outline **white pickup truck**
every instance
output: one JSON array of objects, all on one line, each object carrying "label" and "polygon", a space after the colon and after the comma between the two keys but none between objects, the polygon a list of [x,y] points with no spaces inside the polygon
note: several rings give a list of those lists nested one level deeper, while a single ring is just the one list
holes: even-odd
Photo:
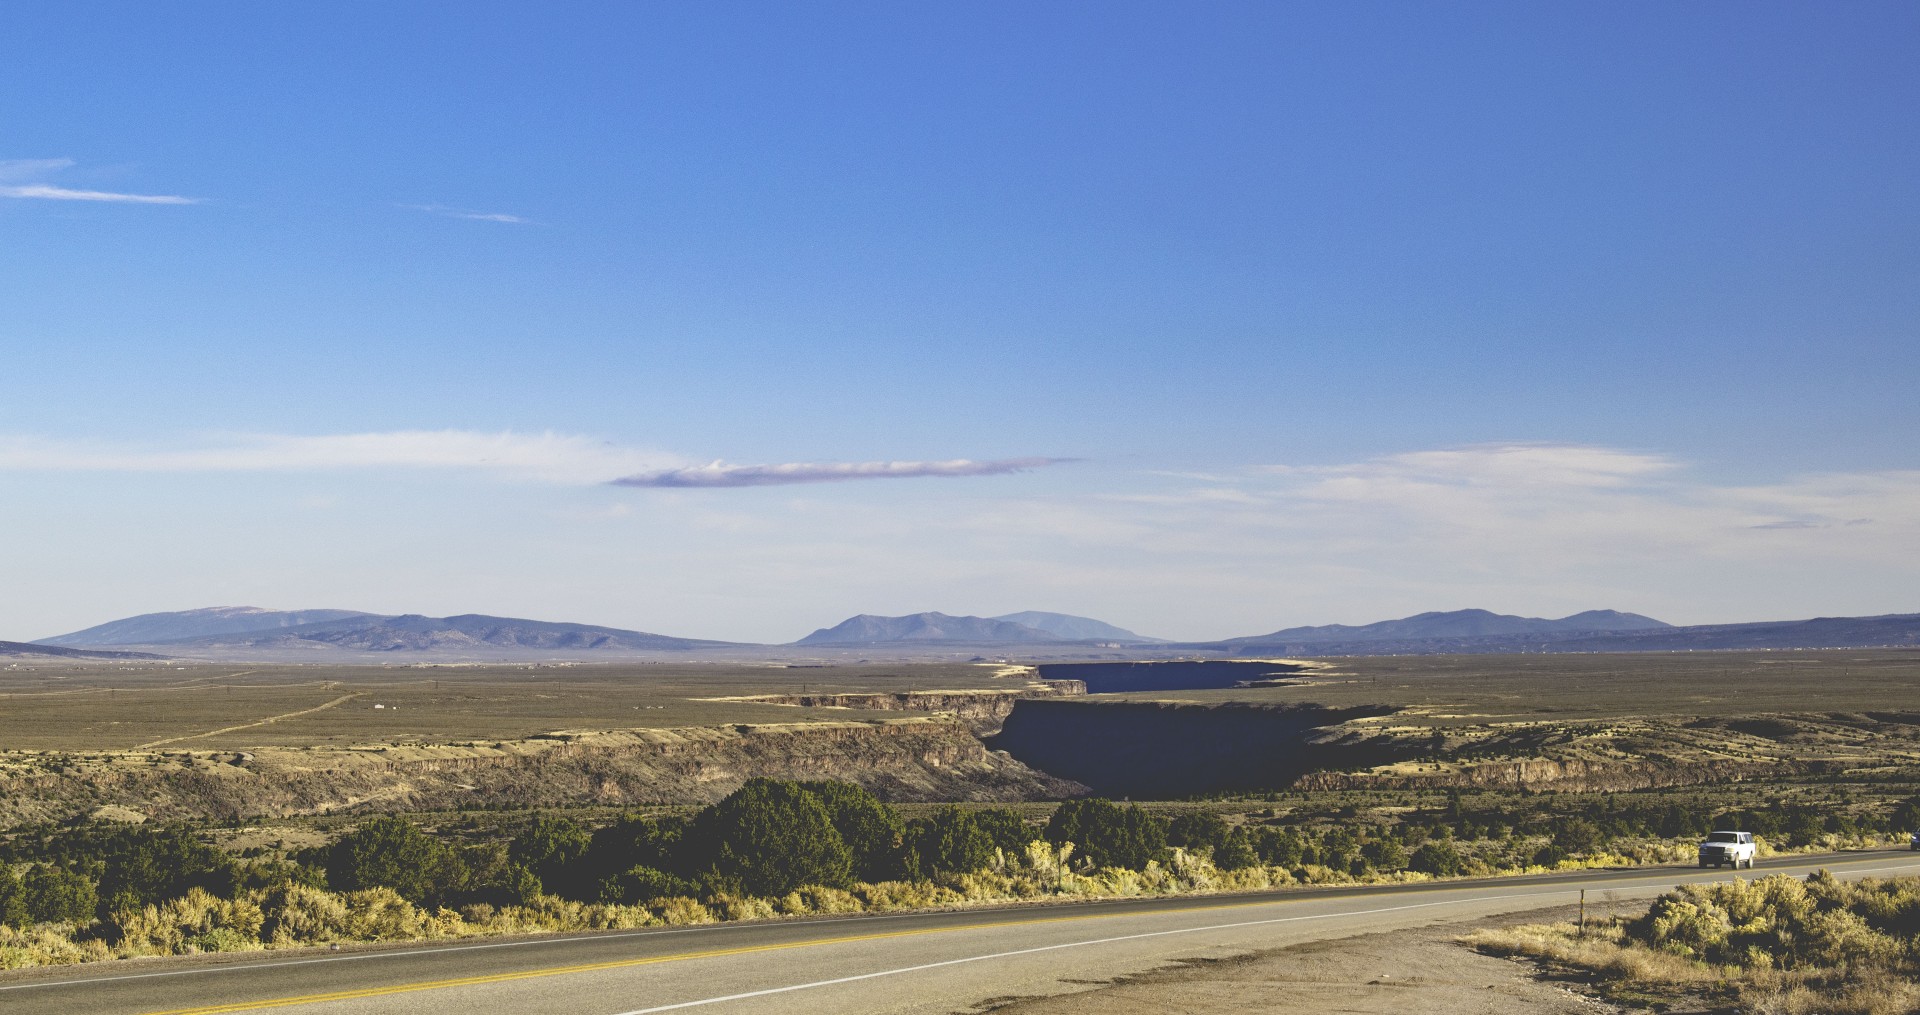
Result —
[{"label": "white pickup truck", "polygon": [[1756,853],[1756,847],[1752,833],[1740,831],[1712,831],[1698,847],[1699,867],[1711,866],[1717,868],[1730,863],[1736,870],[1742,867],[1753,869]]}]

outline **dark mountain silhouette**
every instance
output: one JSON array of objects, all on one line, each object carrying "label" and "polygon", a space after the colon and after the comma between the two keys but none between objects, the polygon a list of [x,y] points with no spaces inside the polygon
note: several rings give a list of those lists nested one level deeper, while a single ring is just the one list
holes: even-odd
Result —
[{"label": "dark mountain silhouette", "polygon": [[165,656],[140,652],[76,649],[59,646],[4,641],[0,641],[0,657],[17,658],[115,659],[137,659],[154,660],[166,658]]},{"label": "dark mountain silhouette", "polygon": [[[1816,648],[1920,647],[1920,614],[1675,627],[1635,614],[1596,610],[1557,619],[1505,616],[1480,609],[1430,613],[1373,624],[1289,628],[1260,636],[1213,642],[1175,644],[1150,640],[1092,619],[1035,612],[988,618],[931,612],[899,617],[861,615],[813,633],[788,647],[891,645],[903,650],[954,645],[1074,651],[1077,643],[1129,643],[1145,657],[1184,652],[1246,657],[1467,653],[1683,651]],[[137,652],[107,651],[105,646],[151,648],[167,655],[315,652],[487,654],[501,652],[552,657],[725,648],[779,654],[781,647],[680,638],[625,629],[469,614],[451,617],[389,616],[341,610],[277,611],[240,607],[142,615],[30,644],[0,642],[0,657],[164,658]]]},{"label": "dark mountain silhouette", "polygon": [[990,619],[1018,624],[1048,633],[1065,640],[1086,640],[1090,641],[1148,643],[1164,640],[1141,636],[1131,631],[1091,618],[1039,611],[1026,611],[994,617]]},{"label": "dark mountain silhouette", "polygon": [[418,651],[490,647],[549,650],[675,650],[727,644],[581,624],[538,621],[471,614],[440,618],[415,615],[357,620],[305,626],[265,636],[251,645],[292,644],[287,639],[365,651]]},{"label": "dark mountain silhouette", "polygon": [[[1400,636],[1342,637],[1326,628],[1292,629],[1265,636],[1190,646],[1228,651],[1235,655],[1345,655],[1547,652],[1707,651],[1711,650],[1899,647],[1920,646],[1920,613],[1856,618],[1818,618],[1806,620],[1719,625],[1645,627],[1637,630],[1536,629],[1525,633],[1470,634],[1471,627],[1449,633],[1431,628],[1402,629]],[[1304,638],[1293,635],[1298,631],[1317,632]],[[1364,631],[1380,624],[1345,630]]]},{"label": "dark mountain silhouette", "polygon": [[[295,611],[278,616],[318,613],[345,615],[297,625],[265,625],[257,628],[170,639],[153,643],[177,650],[316,649],[335,648],[366,652],[444,651],[491,648],[536,650],[552,652],[678,650],[725,646],[731,643],[679,638],[643,632],[581,624],[538,621],[471,614],[440,618],[417,615],[389,616],[342,611]],[[132,618],[88,630],[99,631],[139,621],[130,631],[162,633],[179,628],[144,618]],[[187,611],[190,616],[209,611]]]},{"label": "dark mountain silhouette", "polygon": [[307,610],[285,611],[248,607],[213,607],[182,611],[151,613],[114,621],[67,634],[39,640],[35,643],[70,646],[155,645],[188,639],[280,629],[359,618],[372,618],[378,615],[346,610]]},{"label": "dark mountain silhouette", "polygon": [[1764,649],[1886,647],[1920,647],[1920,614],[1896,614],[1870,617],[1835,617],[1788,621],[1678,627],[1663,630],[1598,635],[1572,638],[1556,644],[1556,651],[1664,651],[1718,649]]},{"label": "dark mountain silhouette", "polygon": [[951,616],[935,611],[896,617],[857,615],[831,628],[820,629],[792,644],[799,646],[860,645],[898,643],[1026,644],[1067,640],[1039,629],[1010,621],[970,616]]},{"label": "dark mountain silhouette", "polygon": [[1231,639],[1227,642],[1281,642],[1285,643],[1395,641],[1582,632],[1668,629],[1671,625],[1640,615],[1609,610],[1592,610],[1557,619],[1534,618],[1497,614],[1479,609],[1433,612],[1360,626],[1336,625],[1290,628],[1259,636]]}]

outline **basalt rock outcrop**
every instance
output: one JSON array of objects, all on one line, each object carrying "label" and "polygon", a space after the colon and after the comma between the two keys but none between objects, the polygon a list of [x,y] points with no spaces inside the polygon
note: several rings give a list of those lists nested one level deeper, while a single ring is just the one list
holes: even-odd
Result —
[{"label": "basalt rock outcrop", "polygon": [[1482,789],[1615,792],[1920,765],[1920,722],[1903,713],[1779,713],[1714,717],[1671,716],[1575,721],[1462,722],[1422,708],[1369,707],[1331,708],[1308,704],[1203,704],[1173,701],[1103,701],[1097,699],[1021,701],[990,743],[1035,768],[1079,781],[1106,795],[1165,799],[1220,791]]},{"label": "basalt rock outcrop", "polygon": [[736,699],[771,704],[810,707],[831,707],[864,710],[945,713],[964,722],[977,733],[986,734],[1000,727],[1019,701],[1040,698],[1081,696],[1087,693],[1085,682],[1077,680],[1043,680],[1019,688],[975,690],[758,695]]},{"label": "basalt rock outcrop", "polygon": [[1391,706],[1332,708],[1316,705],[1190,704],[1170,702],[1102,702],[1039,699],[1019,701],[999,732],[987,742],[1032,767],[1079,782],[1104,795],[1144,799],[1169,798],[1211,792],[1285,787],[1309,772],[1384,763],[1416,755],[1420,745],[1354,734],[1342,726],[1349,721],[1392,713]]},{"label": "basalt rock outcrop", "polygon": [[0,753],[0,827],[38,820],[69,820],[108,806],[131,808],[158,820],[438,809],[465,806],[530,808],[590,804],[619,805],[703,804],[718,800],[750,778],[836,779],[858,783],[893,801],[1055,799],[1084,792],[1086,787],[1033,769],[988,748],[963,725],[942,716],[865,722],[730,726],[550,734],[518,741],[217,752]]}]

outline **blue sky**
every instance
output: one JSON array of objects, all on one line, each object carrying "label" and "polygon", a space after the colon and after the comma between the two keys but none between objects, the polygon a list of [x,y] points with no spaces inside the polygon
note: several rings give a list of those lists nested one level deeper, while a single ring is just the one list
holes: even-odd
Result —
[{"label": "blue sky", "polygon": [[1209,637],[1470,605],[1533,614],[1612,606],[1697,622],[1914,610],[1920,542],[1920,125],[1912,5],[696,4],[332,5],[24,3],[0,35],[0,530],[0,637],[39,637],[128,613],[216,604],[511,613],[715,637],[787,640],[853,612],[1069,610],[1173,637]]}]

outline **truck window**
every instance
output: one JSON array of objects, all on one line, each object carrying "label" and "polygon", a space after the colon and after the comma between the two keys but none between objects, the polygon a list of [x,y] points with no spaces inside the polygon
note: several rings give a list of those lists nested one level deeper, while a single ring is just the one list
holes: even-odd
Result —
[{"label": "truck window", "polygon": [[1714,843],[1736,843],[1740,842],[1738,833],[1734,832],[1711,832],[1706,841]]}]

